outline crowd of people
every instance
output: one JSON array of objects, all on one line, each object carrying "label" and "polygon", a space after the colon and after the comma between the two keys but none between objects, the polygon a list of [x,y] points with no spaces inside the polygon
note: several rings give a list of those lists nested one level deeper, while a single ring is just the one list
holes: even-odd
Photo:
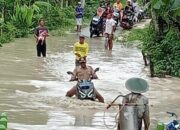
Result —
[{"label": "crowd of people", "polygon": [[[67,97],[71,97],[75,95],[78,96],[83,99],[91,99],[96,100],[97,98],[99,102],[104,103],[104,99],[102,95],[96,90],[91,82],[92,79],[97,79],[98,77],[96,74],[96,70],[95,70],[90,66],[86,64],[89,48],[88,43],[85,42],[85,36],[83,35],[79,35],[79,41],[75,43],[73,48],[73,52],[76,58],[75,59],[75,68],[73,72],[69,73],[72,74],[70,81],[78,81],[78,83],[67,92],[66,95]],[[127,0],[127,4],[124,9],[124,7],[120,0],[116,0],[112,7],[109,1],[110,0],[105,0],[103,4],[97,9],[97,15],[102,18],[105,19],[105,24],[104,33],[106,40],[105,45],[105,49],[107,49],[111,51],[113,47],[113,36],[116,29],[117,23],[118,21],[120,26],[129,26],[127,21],[127,17],[126,13],[128,13],[128,11],[134,12],[136,6],[132,6],[136,4],[135,0]],[[131,93],[124,96],[123,101],[122,103],[126,105],[131,103],[136,105],[141,104],[138,108],[138,114],[137,121],[138,119],[137,129],[140,130],[142,129],[142,122],[144,119],[145,129],[146,130],[148,130],[150,122],[149,121],[149,116],[148,99],[140,93],[146,92],[148,89],[148,85],[146,81],[142,79],[138,78],[134,78],[129,80],[126,82],[126,87]],[[37,56],[41,58],[41,55],[46,58],[46,37],[49,37],[48,30],[45,26],[45,22],[43,18],[39,20],[39,25],[35,30],[34,32],[36,40],[37,46],[36,44],[37,50]],[[81,7],[81,2],[78,2],[78,6],[75,9],[75,14],[77,26],[77,32],[81,32],[82,21],[84,13],[84,10],[82,6]],[[116,22],[113,18],[114,16],[113,14],[115,9],[116,9],[119,17],[118,18]],[[118,130],[122,129],[120,122],[118,122]],[[85,87],[86,90],[84,92],[78,89],[81,89],[81,87]],[[122,25],[124,20],[126,25]],[[84,86],[81,84],[85,84]]]},{"label": "crowd of people", "polygon": [[[100,22],[105,24],[103,34],[105,36],[106,40],[105,45],[105,49],[107,49],[111,51],[113,47],[113,36],[116,29],[116,26],[119,25],[125,29],[129,29],[132,28],[134,20],[138,20],[134,18],[136,17],[137,19],[138,15],[139,7],[135,0],[127,0],[127,5],[124,7],[120,0],[116,0],[112,7],[109,1],[110,0],[105,0],[103,4],[102,3],[98,9],[97,8],[97,13],[95,16],[97,19],[97,16],[106,22]],[[124,96],[122,104],[141,104],[138,108],[137,122],[136,127],[139,130],[143,129],[142,128],[142,121],[144,121],[144,129],[147,130],[149,129],[150,122],[149,115],[148,98],[147,98],[143,95],[140,93],[146,92],[148,88],[148,85],[146,81],[142,79],[138,78],[132,78],[134,79],[129,79],[126,83],[126,87],[131,93]],[[90,77],[93,79],[97,79],[97,76],[91,66],[86,65],[86,61],[89,48],[88,44],[84,41],[85,37],[81,34],[79,37],[79,42],[74,44],[74,46],[73,51],[76,57],[75,63],[76,65],[71,78],[70,81],[72,81],[80,79],[89,79]],[[67,92],[66,96],[71,97],[74,95],[78,95],[78,84],[77,84]],[[102,95],[95,89],[95,93],[96,97],[99,101],[100,102],[104,103],[104,99]],[[125,127],[118,121],[118,126],[117,130],[120,130]],[[78,26],[82,26],[82,23],[79,23],[79,18],[76,18],[77,23],[77,31],[81,30],[78,30]],[[118,19],[114,19],[114,13],[116,9],[118,14]],[[134,19],[129,19],[128,16],[129,11],[133,15]],[[81,8],[81,12],[75,13],[78,14],[83,14],[84,12]],[[80,8],[80,3],[78,3],[78,8],[77,6],[76,11]],[[95,30],[97,30],[91,28],[90,31]],[[95,26],[96,29],[100,26]],[[93,23],[91,23],[91,26],[93,26]],[[129,82],[133,81],[133,84]],[[141,83],[143,82],[144,84]],[[120,120],[120,116],[119,119]]]},{"label": "crowd of people", "polygon": [[[112,50],[113,44],[113,36],[118,26],[119,26],[124,29],[131,29],[135,23],[139,21],[143,18],[143,14],[144,14],[137,2],[136,0],[128,0],[126,1],[126,5],[121,4],[121,0],[116,0],[114,4],[111,4],[109,0],[105,0],[103,4],[102,2],[98,8],[97,7],[97,12],[93,18],[90,25],[90,36],[91,38],[93,34],[96,34],[98,37],[100,33],[103,32],[103,34],[106,38],[105,45],[105,49]],[[101,22],[102,21],[104,22]]]}]

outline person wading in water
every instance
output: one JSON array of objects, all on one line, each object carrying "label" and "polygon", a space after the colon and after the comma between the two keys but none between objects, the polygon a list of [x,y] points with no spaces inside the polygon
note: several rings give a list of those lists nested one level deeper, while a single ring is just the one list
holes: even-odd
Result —
[{"label": "person wading in water", "polygon": [[[86,60],[84,58],[80,58],[79,62],[80,64],[80,66],[76,67],[73,72],[73,74],[70,80],[71,81],[82,80],[97,79],[98,79],[98,78],[95,72],[91,66],[87,65],[86,64]],[[72,87],[66,94],[67,97],[71,97],[75,95],[78,95],[78,91],[77,84],[76,86]],[[104,103],[104,99],[99,92],[95,89],[95,96],[96,94],[95,98],[99,100],[99,102],[100,102]]]},{"label": "person wading in water", "polygon": [[[128,90],[132,92],[124,96],[123,97],[122,105],[123,103],[124,107],[126,106],[131,106],[129,107],[135,106],[137,109],[137,114],[134,114],[138,116],[133,119],[137,119],[137,124],[135,124],[135,126],[133,130],[142,130],[142,123],[144,120],[144,130],[149,130],[150,123],[149,108],[148,101],[149,103],[148,98],[141,94],[148,90],[149,86],[146,80],[145,80],[141,78],[131,78],[126,81],[125,85]],[[122,130],[125,128],[121,128],[123,124],[119,123],[123,120],[119,117],[118,125],[118,129],[116,130]],[[128,125],[128,121],[126,124]],[[123,108],[121,109],[120,107],[121,111]]]},{"label": "person wading in water", "polygon": [[46,57],[46,37],[50,35],[48,35],[48,30],[45,26],[45,22],[44,19],[41,18],[39,21],[39,26],[35,29],[34,33],[34,37],[35,35],[37,46],[36,44],[37,52],[37,56],[40,57],[41,57],[41,53],[43,57]]},{"label": "person wading in water", "polygon": [[89,47],[88,43],[85,42],[85,36],[83,35],[79,35],[79,42],[77,42],[74,44],[73,51],[76,57],[75,63],[76,67],[80,65],[79,61],[81,57],[85,59],[85,61],[89,51]]},{"label": "person wading in water", "polygon": [[112,14],[113,13],[109,13],[107,16],[105,27],[105,36],[106,38],[105,43],[105,47],[106,51],[108,49],[111,51],[113,47],[113,37],[115,30],[115,25],[116,21],[114,19],[113,21]]}]

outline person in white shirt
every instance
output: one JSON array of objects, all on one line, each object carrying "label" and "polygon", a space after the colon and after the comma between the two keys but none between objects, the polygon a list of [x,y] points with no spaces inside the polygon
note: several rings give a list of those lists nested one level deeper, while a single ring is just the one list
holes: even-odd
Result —
[{"label": "person in white shirt", "polygon": [[134,19],[136,23],[138,20],[138,16],[140,13],[141,8],[140,7],[138,3],[137,4],[137,0],[133,0],[132,4],[135,14]]},{"label": "person in white shirt", "polygon": [[116,21],[114,19],[113,21],[112,14],[111,13],[107,15],[107,18],[105,28],[105,38],[106,36],[105,49],[107,49],[112,50],[113,46],[113,36],[115,29],[115,25]]}]

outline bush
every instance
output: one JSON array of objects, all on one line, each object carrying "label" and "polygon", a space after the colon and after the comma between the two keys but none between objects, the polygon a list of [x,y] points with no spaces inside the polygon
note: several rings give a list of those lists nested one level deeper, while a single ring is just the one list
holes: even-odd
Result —
[{"label": "bush", "polygon": [[139,40],[143,42],[141,49],[148,55],[152,57],[152,61],[154,64],[154,70],[156,75],[159,76],[160,76],[165,73],[166,74],[172,75],[175,76],[180,77],[180,53],[179,55],[180,49],[180,42],[178,38],[178,33],[179,33],[177,29],[172,27],[163,37],[158,36],[154,30],[155,29],[151,26],[144,29],[133,29],[128,36],[128,41],[130,41]]},{"label": "bush", "polygon": [[2,34],[0,36],[0,42],[1,44],[6,43],[7,43],[13,40],[15,36],[15,27],[13,26],[14,25],[9,22],[7,22],[7,23],[2,25]]}]

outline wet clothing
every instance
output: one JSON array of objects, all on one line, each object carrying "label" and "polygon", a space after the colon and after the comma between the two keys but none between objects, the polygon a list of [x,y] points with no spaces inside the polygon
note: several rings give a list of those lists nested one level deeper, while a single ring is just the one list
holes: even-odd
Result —
[{"label": "wet clothing", "polygon": [[40,43],[36,45],[37,52],[37,56],[40,57],[41,57],[41,53],[43,57],[46,57],[46,43],[40,44]]},{"label": "wet clothing", "polygon": [[46,36],[43,35],[48,33],[48,29],[45,27],[37,27],[34,31],[34,33],[38,38],[36,47],[37,51],[37,56],[40,57],[41,57],[41,53],[43,57],[46,57]]},{"label": "wet clothing", "polygon": [[142,130],[142,121],[144,121],[144,126],[145,126],[144,130],[149,130],[150,120],[149,113],[148,98],[140,94],[132,93],[128,94],[123,98],[123,104],[134,103],[132,104],[137,104],[138,110],[138,130]]},{"label": "wet clothing", "polygon": [[[76,53],[80,54],[81,57],[86,57],[88,55],[89,49],[89,45],[85,42],[82,44],[81,44],[78,42],[77,41],[74,45],[73,49],[74,55]],[[77,56],[76,55],[76,60],[79,60],[81,58]]]}]

